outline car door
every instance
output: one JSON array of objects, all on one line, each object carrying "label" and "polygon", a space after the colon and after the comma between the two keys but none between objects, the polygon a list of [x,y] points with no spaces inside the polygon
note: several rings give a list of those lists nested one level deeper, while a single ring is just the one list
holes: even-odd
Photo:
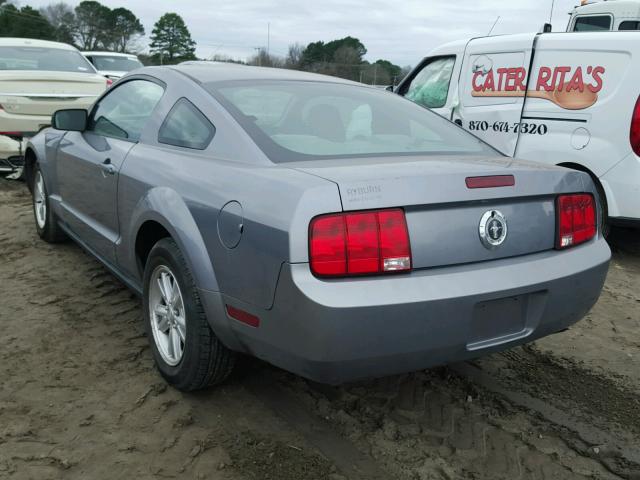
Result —
[{"label": "car door", "polygon": [[506,155],[514,156],[520,132],[521,117],[528,86],[531,57],[536,34],[522,34],[505,37],[498,36],[475,39],[469,42],[465,51],[460,78],[460,103],[453,113],[452,120],[462,126]]},{"label": "car door", "polygon": [[150,80],[142,79],[133,79],[117,86],[100,99],[90,113],[87,128],[82,132],[67,132],[59,147],[56,166],[60,187],[62,219],[73,234],[107,262],[113,262],[115,255],[115,243],[119,235],[117,208],[117,189],[119,172],[126,157],[138,140],[143,129],[165,90],[162,86]]}]

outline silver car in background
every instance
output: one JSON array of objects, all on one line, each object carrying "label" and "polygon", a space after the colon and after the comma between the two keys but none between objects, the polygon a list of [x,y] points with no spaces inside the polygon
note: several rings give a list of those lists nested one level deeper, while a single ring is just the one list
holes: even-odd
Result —
[{"label": "silver car in background", "polygon": [[71,237],[142,297],[146,327],[157,368],[168,382],[185,392],[218,383],[228,376],[238,352],[249,354],[316,381],[332,383],[415,370],[498,351],[560,331],[582,318],[599,298],[611,254],[598,229],[595,187],[586,173],[505,158],[467,132],[418,105],[391,93],[335,78],[284,70],[216,64],[198,64],[173,67],[149,67],[125,77],[99,99],[90,111],[68,110],[55,113],[52,126],[31,140],[27,153],[27,177],[32,189],[37,232],[49,243]]}]

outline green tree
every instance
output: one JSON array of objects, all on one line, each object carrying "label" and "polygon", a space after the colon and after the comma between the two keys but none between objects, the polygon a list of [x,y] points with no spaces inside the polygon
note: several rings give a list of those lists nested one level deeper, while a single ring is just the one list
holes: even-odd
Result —
[{"label": "green tree", "polygon": [[128,9],[122,7],[111,10],[111,18],[112,48],[116,51],[125,53],[130,50],[133,44],[140,36],[144,35],[145,31],[143,26],[139,19]]},{"label": "green tree", "polygon": [[387,60],[379,59],[373,65],[379,65],[388,75],[391,80],[397,82],[402,75],[402,68],[399,66],[394,64]]},{"label": "green tree", "polygon": [[111,9],[96,1],[90,0],[86,0],[79,3],[75,9],[76,23],[75,32],[78,45],[80,49],[87,50],[95,50],[111,43]]},{"label": "green tree", "polygon": [[0,6],[0,36],[5,37],[23,37],[50,40],[54,40],[54,29],[47,19],[42,16],[38,11],[29,6],[25,6],[19,9],[12,4],[5,4]]},{"label": "green tree", "polygon": [[326,43],[322,41],[309,43],[305,49],[301,52],[300,65],[302,69],[325,74],[338,76],[344,78],[355,80],[359,80],[359,75],[360,67],[365,64],[364,56],[367,52],[366,48],[359,39],[349,36],[335,40]]},{"label": "green tree", "polygon": [[192,40],[190,33],[182,18],[177,13],[166,13],[158,20],[154,26],[151,37],[150,49],[153,56],[162,64],[172,64],[187,60],[192,60],[196,59],[195,52],[195,47],[196,43]]},{"label": "green tree", "polygon": [[75,44],[75,37],[74,35],[76,22],[74,10],[67,4],[63,2],[59,2],[50,4],[40,9],[40,14],[47,19],[54,29],[54,40],[61,42],[71,44]]}]

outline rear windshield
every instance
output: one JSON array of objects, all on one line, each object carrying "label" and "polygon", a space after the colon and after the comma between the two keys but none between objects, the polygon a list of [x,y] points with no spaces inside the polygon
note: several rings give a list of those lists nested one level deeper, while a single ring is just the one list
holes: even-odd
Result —
[{"label": "rear windshield", "polygon": [[89,62],[78,51],[52,48],[0,46],[0,70],[20,70],[49,71],[75,72],[86,73],[96,73]]},{"label": "rear windshield", "polygon": [[382,90],[345,84],[295,81],[238,81],[207,84],[208,90],[224,105],[270,159],[276,163],[309,159],[366,156],[449,154],[474,155],[483,154],[498,155],[495,151],[470,134],[426,109],[397,95]]},{"label": "rear windshield", "polygon": [[140,68],[144,65],[136,58],[132,58],[116,56],[102,56],[88,55],[92,63],[93,63],[97,70],[108,71],[123,71],[128,72],[135,69]]}]

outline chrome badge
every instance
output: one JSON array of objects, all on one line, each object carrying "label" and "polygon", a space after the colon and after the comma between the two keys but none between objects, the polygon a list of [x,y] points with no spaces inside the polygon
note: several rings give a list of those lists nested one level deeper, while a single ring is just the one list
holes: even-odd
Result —
[{"label": "chrome badge", "polygon": [[491,210],[484,213],[479,224],[479,234],[482,244],[488,249],[493,249],[503,244],[507,236],[507,223],[503,214],[497,210]]}]

